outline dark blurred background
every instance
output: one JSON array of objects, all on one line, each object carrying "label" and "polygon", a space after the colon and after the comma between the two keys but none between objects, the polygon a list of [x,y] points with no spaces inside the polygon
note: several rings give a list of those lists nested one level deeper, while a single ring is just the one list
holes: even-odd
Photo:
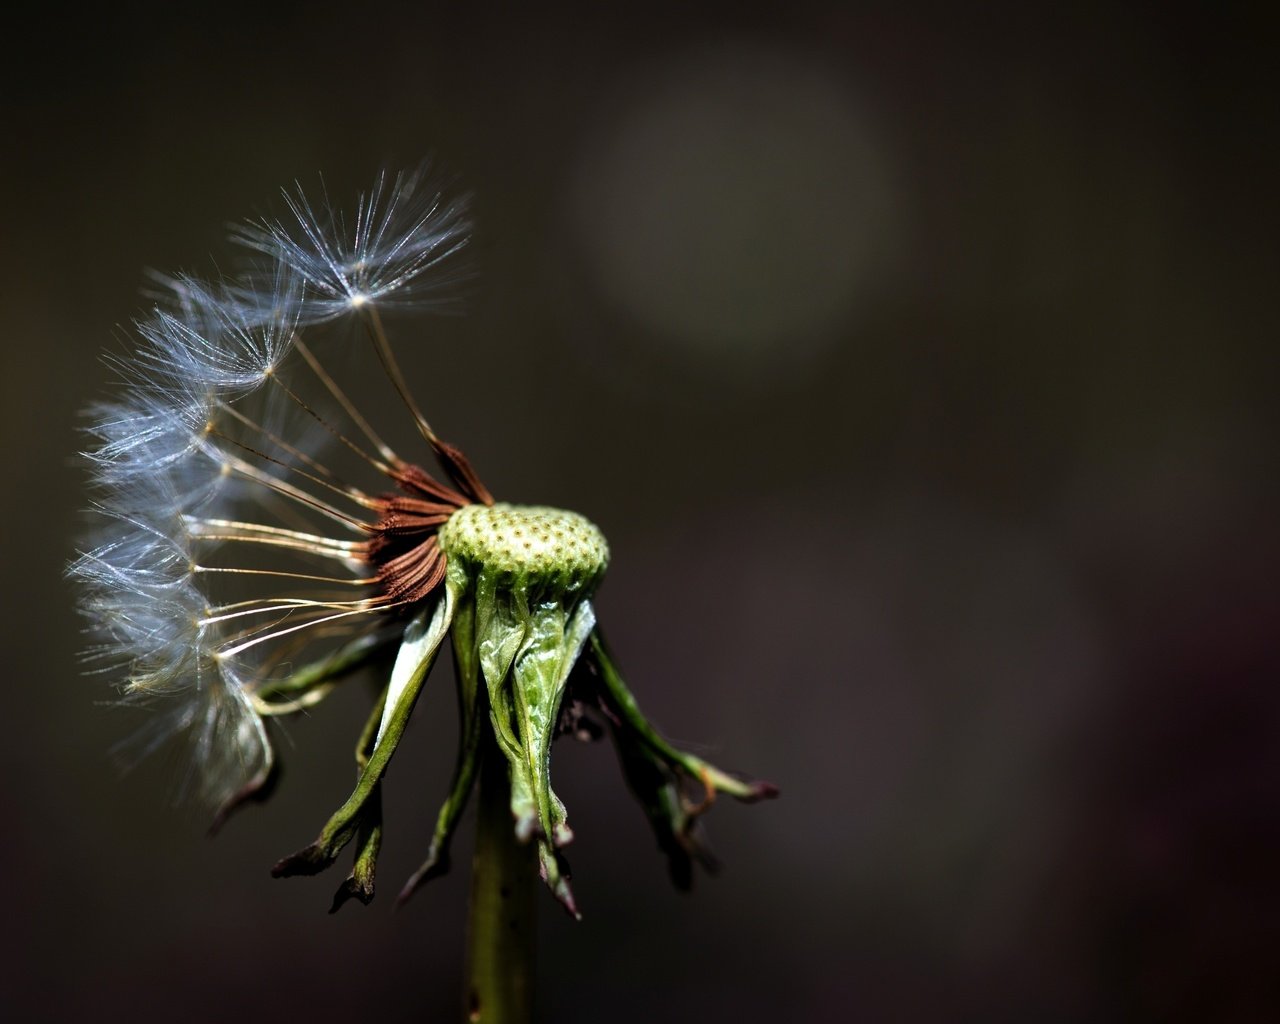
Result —
[{"label": "dark blurred background", "polygon": [[724,800],[707,822],[725,872],[677,895],[608,747],[557,747],[554,776],[579,836],[572,853],[581,925],[543,898],[539,1018],[551,1021],[1275,1020],[1280,811],[1276,380],[1275,46],[1261,15],[1147,5],[810,4],[752,16],[740,7],[510,15],[483,6],[318,3],[296,10],[200,4],[73,14],[51,4],[7,19],[0,166],[4,486],[4,716],[1,866],[6,888],[0,1005],[26,1020],[451,1020],[457,1011],[467,860],[394,915],[391,896],[422,856],[453,755],[453,699],[445,682],[426,696],[390,776],[381,899],[325,916],[339,874],[275,882],[267,868],[307,841],[346,792],[363,697],[344,693],[289,729],[281,791],[207,842],[199,813],[169,807],[171,758],[154,758],[121,781],[107,752],[137,722],[104,705],[110,689],[80,672],[80,625],[62,574],[84,520],[78,412],[107,386],[98,355],[140,309],[144,268],[209,270],[230,260],[226,223],[279,208],[279,188],[320,174],[343,205],[376,174],[432,157],[475,195],[479,273],[467,317],[411,321],[396,330],[404,363],[433,424],[466,448],[500,497],[579,508],[603,526],[616,554],[598,609],[641,701],[668,733],[724,764],[778,781],[783,799],[749,809]]}]

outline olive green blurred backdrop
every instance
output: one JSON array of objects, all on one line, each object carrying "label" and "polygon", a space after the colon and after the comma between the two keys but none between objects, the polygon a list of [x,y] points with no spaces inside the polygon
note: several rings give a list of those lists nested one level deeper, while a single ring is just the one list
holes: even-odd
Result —
[{"label": "olive green blurred backdrop", "polygon": [[332,877],[273,881],[268,866],[305,842],[345,793],[362,697],[346,693],[288,729],[281,791],[207,842],[199,815],[167,805],[172,758],[155,758],[121,781],[107,753],[135,725],[78,666],[79,626],[62,573],[83,523],[77,415],[109,379],[97,356],[142,307],[143,269],[207,271],[230,260],[225,224],[279,207],[279,188],[323,174],[335,202],[428,155],[475,195],[478,275],[465,317],[396,324],[404,365],[433,424],[467,450],[500,498],[578,508],[603,526],[616,554],[598,606],[635,691],[666,731],[720,762],[779,782],[778,803],[716,806],[707,823],[725,872],[677,895],[607,748],[557,747],[553,770],[578,832],[572,855],[581,925],[543,898],[539,1017],[556,1021],[1256,1020],[1265,1017],[1280,834],[1275,391],[1275,53],[1260,17],[1123,5],[806,4],[754,15],[735,5],[509,15],[493,7],[320,4],[295,10],[195,4],[76,15],[53,7],[20,15],[7,27],[0,188],[0,428],[3,440],[3,933],[0,1002],[24,1020],[450,1020],[456,1011],[466,862],[393,915],[390,896],[422,857],[453,754],[453,698],[444,685],[427,695],[389,778],[381,899],[326,917]]}]

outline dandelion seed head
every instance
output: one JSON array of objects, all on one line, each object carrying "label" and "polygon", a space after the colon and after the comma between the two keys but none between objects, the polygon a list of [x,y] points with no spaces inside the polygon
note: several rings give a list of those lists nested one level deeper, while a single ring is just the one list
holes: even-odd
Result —
[{"label": "dandelion seed head", "polygon": [[[581,514],[545,507],[498,504],[461,451],[438,436],[423,416],[399,367],[376,306],[438,299],[468,235],[465,200],[448,200],[418,172],[377,181],[349,223],[325,201],[313,206],[301,189],[285,195],[292,222],[262,221],[237,228],[236,240],[258,255],[239,275],[208,282],[188,275],[160,276],[153,310],[135,324],[134,350],[107,360],[120,376],[118,394],[90,409],[88,461],[98,527],[68,570],[89,625],[88,668],[114,676],[125,704],[143,704],[157,712],[137,744],[146,753],[178,731],[188,736],[191,760],[184,787],[217,806],[219,815],[265,787],[275,764],[266,721],[311,706],[357,668],[398,644],[384,692],[366,729],[373,754],[362,748],[361,792],[338,813],[351,819],[328,831],[337,847],[317,846],[281,863],[279,874],[321,868],[366,823],[358,821],[442,642],[452,632],[461,692],[487,703],[464,709],[464,719],[489,725],[510,769],[512,819],[517,836],[537,844],[540,873],[555,896],[576,913],[560,848],[572,839],[563,804],[549,786],[549,754],[574,665],[590,650],[592,697],[623,745],[624,764],[672,857],[688,864],[692,811],[680,797],[680,773],[742,799],[767,795],[659,742],[625,691],[600,642],[590,596],[609,563],[609,548],[600,530]],[[361,317],[385,383],[438,466],[438,476],[392,451],[317,354],[329,327],[344,312]],[[436,838],[444,846],[466,797],[464,786],[441,817]],[[457,786],[470,785],[476,765],[459,764]],[[476,758],[479,740],[463,745],[461,758]]]}]

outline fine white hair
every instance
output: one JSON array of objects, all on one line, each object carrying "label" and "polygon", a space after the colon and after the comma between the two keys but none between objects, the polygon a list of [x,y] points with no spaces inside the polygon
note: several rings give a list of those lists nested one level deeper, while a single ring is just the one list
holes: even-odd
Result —
[{"label": "fine white hair", "polygon": [[[190,734],[194,787],[219,806],[261,782],[272,758],[255,693],[292,655],[272,652],[278,640],[295,656],[311,634],[329,640],[362,632],[370,606],[361,589],[370,571],[361,546],[361,493],[340,481],[315,458],[337,432],[316,410],[341,399],[306,349],[295,359],[301,330],[346,315],[366,315],[377,303],[442,303],[456,255],[468,243],[467,200],[447,198],[421,170],[378,179],[349,224],[324,199],[313,205],[300,188],[283,197],[293,221],[262,220],[236,228],[232,239],[255,254],[236,273],[207,280],[187,274],[151,275],[151,310],[134,323],[128,351],[106,357],[120,385],[110,398],[90,406],[86,452],[98,525],[69,569],[94,640],[84,655],[91,669],[116,676],[125,703],[145,703],[155,712],[140,745],[149,749],[178,731]],[[341,524],[344,540],[315,533],[315,522]],[[295,372],[311,387],[305,400],[292,389]],[[267,585],[244,601],[249,579]],[[354,500],[355,514],[335,503]]]},{"label": "fine white hair", "polygon": [[441,271],[443,263],[456,264],[456,256],[469,242],[468,197],[451,198],[433,184],[425,165],[412,172],[397,174],[391,182],[381,173],[372,189],[358,198],[355,219],[350,222],[324,198],[320,205],[311,203],[300,184],[282,197],[291,214],[290,220],[264,219],[234,228],[232,240],[269,258],[273,265],[287,267],[305,282],[308,294],[301,311],[302,322],[318,322],[338,317],[366,305],[451,305],[459,273],[455,268]]}]

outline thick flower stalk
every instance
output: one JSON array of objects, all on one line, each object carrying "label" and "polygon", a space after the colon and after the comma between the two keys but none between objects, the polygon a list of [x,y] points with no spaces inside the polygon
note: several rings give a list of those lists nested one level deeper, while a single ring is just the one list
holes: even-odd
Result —
[{"label": "thick flower stalk", "polygon": [[[110,360],[120,379],[117,395],[92,409],[90,461],[100,525],[93,542],[71,566],[96,640],[88,655],[94,665],[123,678],[123,700],[159,709],[144,746],[184,732],[192,737],[192,784],[214,808],[216,824],[247,799],[265,796],[276,768],[270,722],[313,706],[362,667],[377,670],[383,680],[357,744],[355,787],[310,845],[275,865],[276,875],[315,874],[352,846],[353,866],[333,903],[372,899],[382,831],[381,782],[446,637],[452,640],[460,723],[458,756],[426,859],[400,896],[448,869],[451,839],[486,759],[499,757],[512,838],[535,847],[539,873],[563,906],[577,915],[563,851],[573,837],[566,808],[551,786],[551,750],[557,737],[610,731],[630,785],[669,857],[675,881],[687,886],[694,860],[709,862],[696,840],[695,822],[719,792],[747,801],[775,794],[771,785],[739,779],[669,745],[643,717],[603,639],[591,599],[610,557],[603,534],[585,517],[557,509],[497,503],[462,452],[439,437],[418,408],[396,361],[380,312],[389,306],[435,307],[446,301],[468,238],[464,202],[449,200],[418,174],[380,180],[350,221],[294,192],[285,194],[290,220],[247,223],[232,236],[252,254],[242,274],[227,280],[162,279],[163,295],[150,316],[138,323],[135,350]],[[325,344],[350,343],[368,346],[439,468],[434,472],[392,450],[331,370]]]}]

